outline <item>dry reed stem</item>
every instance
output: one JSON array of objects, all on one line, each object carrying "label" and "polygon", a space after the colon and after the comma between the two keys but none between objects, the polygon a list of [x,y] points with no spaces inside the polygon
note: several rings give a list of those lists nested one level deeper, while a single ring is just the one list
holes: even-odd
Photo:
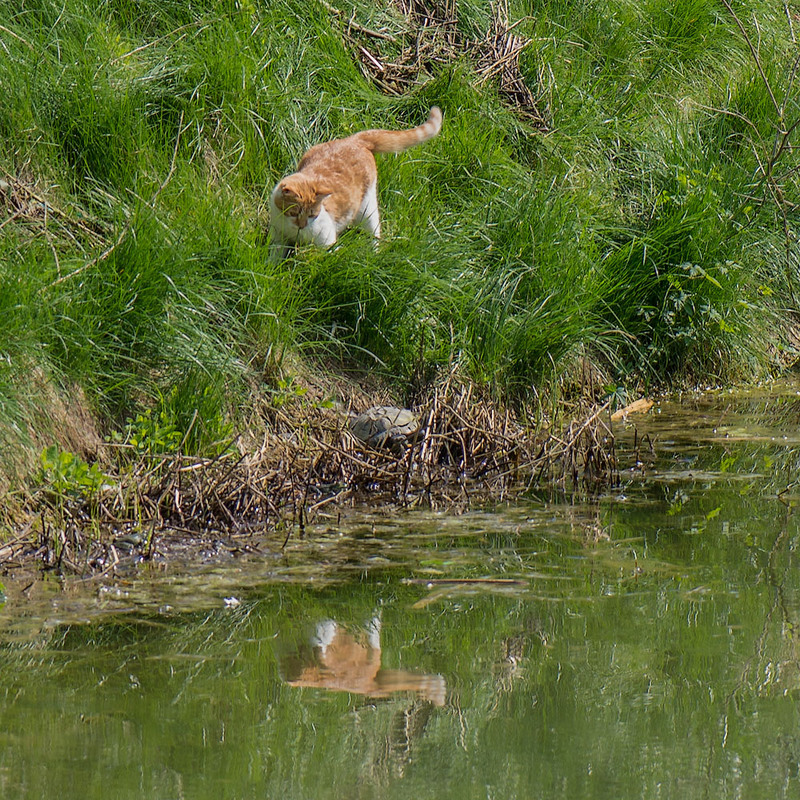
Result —
[{"label": "dry reed stem", "polygon": [[168,550],[172,539],[202,542],[272,531],[288,524],[286,539],[295,531],[301,535],[322,509],[375,503],[404,508],[424,503],[433,508],[465,507],[476,501],[499,500],[541,483],[590,492],[618,481],[615,444],[607,404],[586,409],[560,432],[542,434],[523,424],[510,409],[498,407],[483,388],[461,383],[452,375],[433,394],[428,404],[417,410],[425,425],[415,441],[399,454],[368,448],[350,433],[344,412],[298,402],[294,408],[263,407],[259,413],[264,434],[249,452],[239,440],[210,459],[179,454],[140,456],[91,497],[54,497],[41,488],[28,499],[28,519],[0,551],[0,565],[34,559],[47,568],[93,573],[121,563],[122,548],[142,559]]}]

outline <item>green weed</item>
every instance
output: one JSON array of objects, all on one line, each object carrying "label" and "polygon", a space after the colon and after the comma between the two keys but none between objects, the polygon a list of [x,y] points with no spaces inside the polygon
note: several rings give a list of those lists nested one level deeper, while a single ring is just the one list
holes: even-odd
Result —
[{"label": "green weed", "polygon": [[140,457],[144,455],[163,455],[174,453],[179,449],[184,437],[164,411],[154,414],[152,409],[148,409],[143,413],[139,414],[133,419],[127,420],[123,432],[114,432],[111,437],[113,442],[130,447],[135,457]]},{"label": "green weed", "polygon": [[60,449],[58,445],[52,445],[44,449],[40,456],[40,465],[39,482],[46,491],[60,500],[72,498],[88,498],[94,495],[104,486],[110,483],[111,479],[105,475],[96,463],[90,465],[74,453]]}]

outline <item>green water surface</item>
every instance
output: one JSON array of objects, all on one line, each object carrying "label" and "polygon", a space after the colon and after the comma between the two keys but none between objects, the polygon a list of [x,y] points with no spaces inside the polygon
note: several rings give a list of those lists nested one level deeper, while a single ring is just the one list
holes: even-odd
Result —
[{"label": "green water surface", "polygon": [[440,512],[321,519],[305,538],[246,557],[195,567],[145,565],[127,576],[89,581],[48,579],[33,586],[18,586],[13,575],[4,577],[8,599],[0,611],[0,798],[193,798],[440,798],[744,798],[751,800],[800,797],[800,539],[795,501],[800,497],[800,396],[791,387],[769,393],[717,394],[661,405],[638,423],[640,468],[633,469],[632,428],[621,434],[622,486],[591,503],[539,493],[511,506],[456,515]]}]

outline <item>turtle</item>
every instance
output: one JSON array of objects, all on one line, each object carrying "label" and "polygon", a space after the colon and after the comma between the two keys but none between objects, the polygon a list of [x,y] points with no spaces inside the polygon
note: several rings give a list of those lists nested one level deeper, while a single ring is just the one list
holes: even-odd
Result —
[{"label": "turtle", "polygon": [[359,414],[349,412],[349,427],[354,436],[363,443],[376,448],[388,447],[398,452],[404,444],[412,443],[422,427],[420,420],[411,410],[392,406],[374,406]]}]

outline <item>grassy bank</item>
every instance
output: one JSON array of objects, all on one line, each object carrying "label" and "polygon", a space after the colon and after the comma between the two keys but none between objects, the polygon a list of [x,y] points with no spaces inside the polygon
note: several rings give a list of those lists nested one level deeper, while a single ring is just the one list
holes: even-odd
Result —
[{"label": "grassy bank", "polygon": [[[490,3],[353,2],[128,0],[19,0],[0,9],[0,483],[7,490],[55,474],[40,457],[47,446],[78,457],[71,475],[94,463],[113,474],[130,454],[192,453],[213,458],[243,431],[257,440],[286,401],[316,404],[356,380],[406,403],[423,403],[444,377],[453,375],[537,422],[590,376],[607,390],[753,378],[793,360],[788,334],[797,291],[795,119],[799,118],[795,6],[773,0],[688,0],[511,2],[507,24]],[[377,252],[358,232],[345,236],[333,252],[302,252],[280,265],[267,264],[266,197],[310,144],[364,128],[418,125],[434,103],[444,110],[443,134],[423,148],[379,161],[384,240]]]}]

